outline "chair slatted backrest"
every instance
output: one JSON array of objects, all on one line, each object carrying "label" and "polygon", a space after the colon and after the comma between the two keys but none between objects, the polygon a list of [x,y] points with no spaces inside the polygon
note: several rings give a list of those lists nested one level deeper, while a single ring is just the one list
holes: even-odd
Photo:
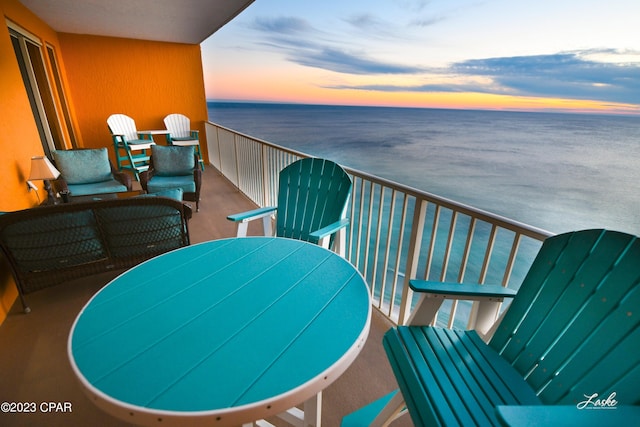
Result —
[{"label": "chair slatted backrest", "polygon": [[123,135],[127,141],[133,141],[139,139],[135,122],[132,118],[126,115],[122,114],[113,114],[107,119],[107,123],[111,133],[114,135]]},{"label": "chair slatted backrest", "polygon": [[190,119],[182,114],[174,113],[175,114],[170,114],[164,118],[164,123],[172,138],[185,138],[190,137]]},{"label": "chair slatted backrest", "polygon": [[308,241],[310,233],[340,220],[345,210],[347,202],[351,192],[352,182],[347,173],[337,164],[329,160],[317,158],[305,158],[292,163],[281,171],[279,175],[279,186],[277,212],[276,234],[281,237],[288,237]]},{"label": "chair slatted backrest", "polygon": [[575,404],[596,393],[604,399],[612,393],[620,404],[640,404],[640,257],[640,241],[634,236],[623,233],[603,230],[587,230],[554,236],[545,241],[529,271],[517,295],[489,344],[518,370],[546,404]]}]

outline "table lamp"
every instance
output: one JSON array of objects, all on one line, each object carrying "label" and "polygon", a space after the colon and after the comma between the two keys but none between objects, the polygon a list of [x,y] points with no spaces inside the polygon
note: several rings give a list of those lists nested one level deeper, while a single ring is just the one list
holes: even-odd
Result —
[{"label": "table lamp", "polygon": [[60,173],[46,156],[35,156],[31,158],[31,171],[28,179],[29,181],[36,180],[43,180],[48,196],[47,204],[56,204],[56,199],[53,192],[50,180],[57,179],[60,175]]}]

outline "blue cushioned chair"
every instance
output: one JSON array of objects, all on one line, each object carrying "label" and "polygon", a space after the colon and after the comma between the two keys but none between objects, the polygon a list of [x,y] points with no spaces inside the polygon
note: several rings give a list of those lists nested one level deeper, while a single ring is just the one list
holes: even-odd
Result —
[{"label": "blue cushioned chair", "polygon": [[171,189],[163,190],[156,193],[145,193],[137,197],[163,197],[179,201],[182,201],[184,192],[183,192],[182,188],[173,188]]},{"label": "blue cushioned chair", "polygon": [[168,190],[180,188],[183,193],[183,200],[196,202],[196,211],[199,211],[199,206],[201,182],[201,176],[202,172],[200,168],[197,156],[195,154],[193,146],[171,146],[153,145],[150,161],[149,169],[140,174],[140,182],[143,189],[147,193],[160,193]]},{"label": "blue cushioned chair", "polygon": [[58,150],[53,152],[54,162],[61,175],[54,183],[56,189],[61,192],[67,191],[72,196],[81,196],[132,191],[132,181],[131,176],[124,172],[117,171],[110,162],[106,147],[97,149]]}]

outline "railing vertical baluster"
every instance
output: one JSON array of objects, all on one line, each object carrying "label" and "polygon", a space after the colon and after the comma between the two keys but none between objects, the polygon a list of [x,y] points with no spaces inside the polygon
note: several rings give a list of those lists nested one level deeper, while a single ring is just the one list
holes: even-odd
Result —
[{"label": "railing vertical baluster", "polygon": [[494,223],[492,226],[489,239],[487,243],[487,247],[485,251],[485,256],[483,261],[482,268],[479,280],[479,283],[485,283],[486,278],[494,246],[497,233],[497,227]]},{"label": "railing vertical baluster", "polygon": [[[351,261],[353,265],[357,265],[352,261],[352,255],[354,248],[354,241],[356,240],[353,236],[357,232],[356,228],[357,224],[353,220],[355,213],[356,199],[355,190],[357,181],[361,179],[354,175],[351,175],[353,185],[352,186],[352,190],[349,210],[351,217],[347,242],[347,259]],[[373,288],[373,284],[369,287]],[[371,293],[373,291],[371,288]]]},{"label": "railing vertical baluster", "polygon": [[[359,206],[358,213],[358,226],[356,240],[356,257],[354,265],[357,267],[360,267],[360,258],[362,251],[362,246],[361,241],[364,216],[364,195],[365,181],[361,179],[360,184]],[[366,272],[362,275],[366,276]]]},{"label": "railing vertical baluster", "polygon": [[513,242],[510,252],[506,267],[504,273],[502,282],[502,286],[506,287],[508,286],[515,262],[516,256],[521,242],[522,234],[520,233],[516,233]]},{"label": "railing vertical baluster", "polygon": [[[370,284],[372,296],[376,295],[375,294],[375,286],[377,278],[380,244],[382,225],[382,221],[385,203],[384,202],[385,187],[380,185],[380,195],[378,205],[378,210],[376,230],[375,237],[373,261],[373,265]],[[382,301],[383,297],[382,290],[380,294],[379,300]]]},{"label": "railing vertical baluster", "polygon": [[387,235],[385,253],[384,258],[382,279],[380,292],[381,294],[379,308],[381,309],[383,305],[384,297],[386,293],[386,286],[388,274],[390,258],[390,252],[389,248],[391,247],[393,224],[393,220],[395,215],[396,199],[397,192],[394,188],[391,193],[390,204],[390,210],[387,229]]},{"label": "railing vertical baluster", "polygon": [[[473,233],[475,226],[475,219],[470,221],[470,225],[467,231],[466,241],[458,275],[458,282],[461,283],[463,282],[471,244]],[[458,216],[456,211],[452,216],[451,226],[449,232],[449,238],[447,244],[447,248],[445,252],[447,259],[443,268],[443,274],[442,281],[446,281],[446,271],[448,267],[449,257],[451,253],[451,248]],[[449,328],[453,327],[456,317],[458,306],[458,300],[453,300],[449,312],[449,320],[447,324]]]},{"label": "railing vertical baluster", "polygon": [[[440,281],[446,281],[446,276],[448,269],[449,262],[455,233],[455,229],[457,224],[458,212],[453,210],[451,217],[446,246],[442,268]],[[457,310],[458,300],[452,300],[449,315],[448,327],[451,328],[455,319],[456,312]]]},{"label": "railing vertical baluster", "polygon": [[409,279],[416,277],[420,254],[426,215],[427,203],[425,200],[416,198],[411,228],[411,232],[405,270],[405,275],[399,314],[398,324],[404,325],[409,317],[413,296],[413,292],[409,286]]},{"label": "railing vertical baluster", "polygon": [[440,281],[446,281],[446,276],[448,268],[455,231],[455,229],[457,222],[458,213],[455,210],[452,214],[449,227],[447,238],[446,248],[444,253],[444,257],[441,270]]},{"label": "railing vertical baluster", "polygon": [[234,151],[233,151],[235,163],[235,181],[239,186],[241,185],[241,181],[240,177],[241,175],[240,171],[241,171],[239,160],[239,153],[238,142],[239,136],[235,135],[234,135],[233,139],[234,143]]},{"label": "railing vertical baluster", "polygon": [[457,279],[459,283],[463,283],[465,278],[466,271],[469,260],[473,238],[475,231],[476,222],[477,222],[476,218],[471,218],[467,232],[467,238],[465,244],[464,251],[460,266],[459,274]]},{"label": "railing vertical baluster", "polygon": [[368,208],[367,227],[365,235],[365,244],[364,255],[365,253],[363,271],[366,272],[368,271],[369,259],[369,255],[371,248],[370,237],[371,239],[371,231],[373,219],[372,217],[374,204],[373,200],[374,196],[373,191],[373,182],[368,182],[369,193],[368,202],[369,206]]},{"label": "railing vertical baluster", "polygon": [[394,273],[393,278],[392,289],[389,303],[389,307],[387,315],[391,318],[393,318],[392,314],[394,309],[398,283],[398,279],[400,272],[399,268],[400,268],[402,257],[403,240],[404,236],[406,222],[407,210],[409,196],[405,192],[403,199],[401,216],[396,249],[396,258],[393,269]]},{"label": "railing vertical baluster", "polygon": [[267,146],[262,146],[262,148],[259,152],[261,153],[261,167],[256,175],[262,175],[263,179],[262,188],[262,194],[263,206],[269,206],[272,202],[270,196],[270,183],[271,181],[268,176],[269,167],[268,166],[270,162],[270,151]]},{"label": "railing vertical baluster", "polygon": [[[509,283],[510,278],[513,267],[521,239],[521,233],[516,233],[513,240],[502,280],[502,286],[507,287]],[[479,307],[479,303],[474,303],[471,310],[467,327],[470,329],[475,329],[478,318]],[[486,315],[492,317],[491,322],[494,322],[498,317],[502,303],[495,303],[490,312],[485,311]]]},{"label": "railing vertical baluster", "polygon": [[440,219],[440,215],[441,209],[440,204],[435,206],[434,218],[432,224],[431,235],[428,250],[426,263],[425,267],[425,271],[423,276],[425,280],[429,280],[432,265],[434,256],[435,249],[435,245],[438,232],[438,227]]},{"label": "railing vertical baluster", "polygon": [[[479,280],[479,283],[483,284],[485,283],[488,270],[496,239],[498,229],[496,225],[494,224],[491,229],[489,240],[488,240],[481,272]],[[468,323],[468,328],[474,328],[479,307],[479,302],[473,302]]]}]

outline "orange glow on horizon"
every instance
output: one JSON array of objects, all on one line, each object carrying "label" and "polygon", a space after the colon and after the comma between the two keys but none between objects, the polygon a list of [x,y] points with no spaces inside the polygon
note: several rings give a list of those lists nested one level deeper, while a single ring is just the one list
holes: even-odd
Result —
[{"label": "orange glow on horizon", "polygon": [[499,95],[469,93],[419,94],[404,94],[400,96],[396,94],[378,94],[367,96],[353,96],[353,94],[343,94],[331,96],[300,96],[300,93],[291,93],[288,86],[286,90],[277,95],[273,95],[272,91],[256,92],[249,94],[229,94],[225,96],[216,93],[216,96],[208,96],[208,99],[248,102],[274,102],[289,103],[335,105],[377,106],[414,108],[488,110],[551,112],[559,112],[640,115],[640,109],[637,105],[608,103],[599,101],[547,98],[519,97]]},{"label": "orange glow on horizon", "polygon": [[640,115],[640,106],[634,104],[612,103],[603,101],[529,97],[479,93],[441,92],[389,92],[369,90],[339,89],[317,85],[309,85],[308,81],[322,81],[322,78],[309,79],[309,75],[297,74],[274,69],[263,70],[256,75],[255,70],[248,70],[241,75],[219,74],[214,78],[206,78],[207,99],[249,102],[269,102],[336,105],[384,106],[397,107],[516,111],[589,113]]}]

